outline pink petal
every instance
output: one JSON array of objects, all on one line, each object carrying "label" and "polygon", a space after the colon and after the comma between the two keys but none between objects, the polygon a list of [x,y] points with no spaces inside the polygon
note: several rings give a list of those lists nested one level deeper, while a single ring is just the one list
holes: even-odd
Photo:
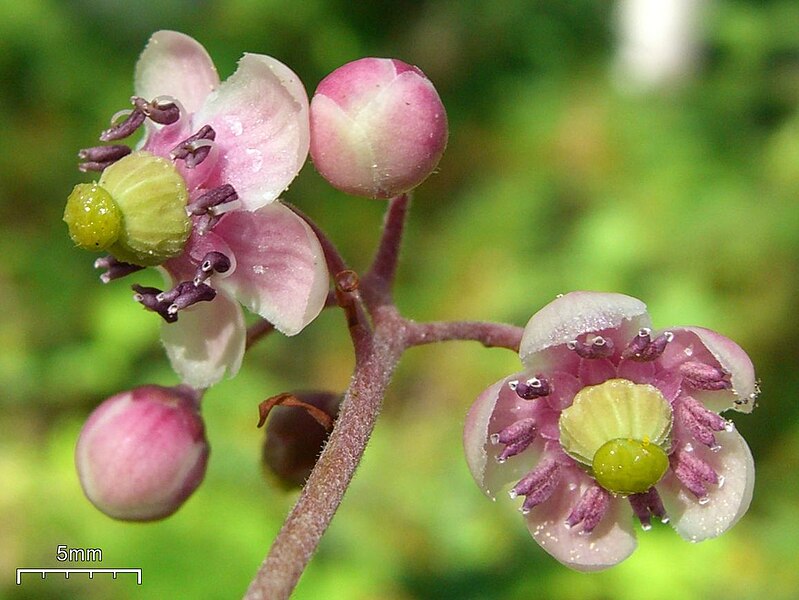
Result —
[{"label": "pink petal", "polygon": [[302,83],[290,69],[275,59],[260,54],[245,54],[239,63],[237,71],[210,96],[194,118],[196,127],[210,124],[216,132],[216,142],[221,150],[219,182],[232,184],[247,210],[254,210],[277,199],[295,177],[307,158],[310,137],[309,128],[308,99]]},{"label": "pink petal", "polygon": [[233,377],[239,370],[245,350],[246,330],[242,310],[236,302],[220,291],[211,302],[202,302],[180,312],[176,323],[164,323],[162,327],[161,338],[173,368],[185,383],[195,388],[204,389],[216,383],[225,376]]},{"label": "pink petal", "polygon": [[696,542],[718,536],[734,525],[748,509],[752,497],[755,475],[754,462],[749,448],[742,436],[736,431],[715,432],[716,439],[722,448],[716,453],[699,444],[695,445],[694,452],[700,453],[700,457],[712,467],[724,482],[719,486],[708,484],[708,502],[702,506],[694,495],[683,488],[671,470],[657,487],[662,499],[671,523],[679,534],[685,539]]},{"label": "pink petal", "polygon": [[464,430],[464,447],[467,463],[475,481],[488,497],[495,499],[497,495],[507,484],[517,481],[535,465],[543,447],[543,440],[538,437],[530,448],[500,464],[496,460],[502,449],[502,445],[495,445],[490,442],[490,435],[498,432],[518,419],[526,416],[520,409],[526,408],[524,403],[508,385],[509,381],[522,378],[525,374],[518,374],[499,381],[481,393],[472,405],[467,415]]},{"label": "pink petal", "polygon": [[217,282],[218,287],[225,289],[247,308],[263,317],[286,335],[295,335],[318,315],[325,303],[329,287],[329,278],[322,249],[316,236],[304,220],[279,202],[262,207],[255,212],[237,211],[226,214],[215,227],[214,232],[224,239],[236,256],[237,268],[230,276]]},{"label": "pink petal", "polygon": [[610,330],[619,341],[630,340],[641,327],[650,327],[650,320],[645,305],[639,300],[622,294],[581,291],[569,293],[559,297],[534,314],[525,327],[520,347],[520,356],[523,363],[531,370],[548,368],[558,361],[569,360],[570,355],[565,353],[565,344],[583,334]]},{"label": "pink petal", "polygon": [[[703,353],[709,361],[715,360],[721,368],[731,375],[732,389],[728,390],[708,392],[696,392],[692,394],[709,408],[717,412],[721,412],[730,408],[747,413],[751,412],[754,408],[759,390],[753,365],[748,355],[737,343],[714,331],[699,327],[682,327],[670,329],[676,338],[667,346],[667,351],[679,354],[682,361],[688,357],[687,353],[691,351],[691,358],[701,360]],[[664,354],[665,361],[673,358]]]},{"label": "pink petal", "polygon": [[526,517],[527,526],[533,537],[543,549],[564,565],[579,571],[596,571],[616,565],[631,555],[637,545],[632,524],[632,510],[626,501],[616,498],[612,499],[607,512],[596,528],[589,534],[584,534],[579,524],[570,529],[565,522],[584,491],[594,482],[574,469],[562,468],[561,482],[550,499],[533,509]]},{"label": "pink petal", "polygon": [[187,35],[172,31],[163,30],[153,34],[138,61],[135,70],[135,93],[148,101],[162,95],[171,96],[177,99],[190,114],[196,112],[209,94],[219,86],[219,78],[213,63],[203,46]]}]

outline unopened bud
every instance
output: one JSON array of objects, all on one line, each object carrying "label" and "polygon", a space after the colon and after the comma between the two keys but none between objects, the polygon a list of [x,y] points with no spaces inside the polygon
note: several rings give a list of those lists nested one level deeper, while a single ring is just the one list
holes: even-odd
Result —
[{"label": "unopened bud", "polygon": [[144,386],[115,395],[105,401],[92,413],[81,431],[76,448],[76,465],[80,481],[87,498],[101,511],[117,520],[146,521],[161,519],[174,513],[194,491],[204,478],[209,450],[203,422],[198,411],[198,400],[194,391],[186,387],[170,388],[155,386]]},{"label": "unopened bud", "polygon": [[434,171],[445,149],[448,133],[446,111],[432,83],[418,68],[394,59],[364,58],[347,64],[335,70],[320,83],[310,105],[311,133],[310,153],[317,170],[336,188],[351,194],[376,198],[389,198],[414,189]]}]

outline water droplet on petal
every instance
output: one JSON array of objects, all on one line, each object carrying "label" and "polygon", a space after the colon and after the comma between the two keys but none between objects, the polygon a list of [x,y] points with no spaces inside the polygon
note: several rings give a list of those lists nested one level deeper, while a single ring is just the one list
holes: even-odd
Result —
[{"label": "water droplet on petal", "polygon": [[719,452],[722,448],[723,447],[719,444],[716,444],[712,446],[711,445],[710,450],[713,452]]},{"label": "water droplet on petal", "polygon": [[724,475],[719,475],[717,484],[720,489],[724,484],[726,479]]},{"label": "water droplet on petal", "polygon": [[687,452],[693,452],[694,449],[691,443],[689,442],[684,445],[684,451]]}]

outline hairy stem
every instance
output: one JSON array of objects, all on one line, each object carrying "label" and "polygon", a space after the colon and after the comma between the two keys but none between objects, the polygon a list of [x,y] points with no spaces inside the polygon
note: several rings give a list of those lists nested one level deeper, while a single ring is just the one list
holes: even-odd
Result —
[{"label": "hairy stem", "polygon": [[396,274],[404,228],[409,206],[410,198],[407,193],[394,198],[390,202],[386,213],[380,242],[371,266],[364,276],[362,288],[366,302],[371,306],[387,305],[392,303],[392,289]]},{"label": "hairy stem", "polygon": [[379,322],[369,348],[357,359],[355,373],[343,400],[338,419],[328,442],[306,484],[299,499],[289,515],[245,596],[247,600],[275,600],[288,599],[335,513],[361,459],[377,419],[388,384],[405,346],[403,321],[397,317],[388,314],[388,318]]},{"label": "hairy stem", "polygon": [[497,347],[506,348],[518,352],[523,330],[523,328],[499,323],[472,321],[456,321],[452,322],[428,322],[422,323],[408,322],[408,346],[414,346],[447,341],[477,341],[488,347]]}]

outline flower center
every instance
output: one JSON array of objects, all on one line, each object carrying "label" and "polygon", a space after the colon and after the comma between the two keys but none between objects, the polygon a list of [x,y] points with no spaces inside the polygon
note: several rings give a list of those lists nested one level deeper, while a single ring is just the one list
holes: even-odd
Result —
[{"label": "flower center", "polygon": [[584,388],[577,393],[571,406],[562,412],[559,420],[560,442],[565,452],[591,472],[599,484],[608,491],[623,494],[642,493],[660,480],[668,467],[667,453],[672,423],[672,410],[668,402],[656,387],[646,384],[638,384],[625,379],[611,379],[601,384]]},{"label": "flower center", "polygon": [[598,484],[607,490],[619,494],[632,494],[645,492],[661,479],[669,465],[668,457],[662,449],[645,438],[644,440],[624,439],[611,440],[602,445],[595,454],[592,463],[593,474]]},{"label": "flower center", "polygon": [[98,183],[78,185],[69,197],[64,217],[69,227],[71,237],[80,247],[96,250],[109,250],[118,261],[141,266],[156,265],[181,254],[190,233],[191,222],[186,212],[188,193],[185,182],[170,161],[143,151],[129,154],[105,168]]}]

